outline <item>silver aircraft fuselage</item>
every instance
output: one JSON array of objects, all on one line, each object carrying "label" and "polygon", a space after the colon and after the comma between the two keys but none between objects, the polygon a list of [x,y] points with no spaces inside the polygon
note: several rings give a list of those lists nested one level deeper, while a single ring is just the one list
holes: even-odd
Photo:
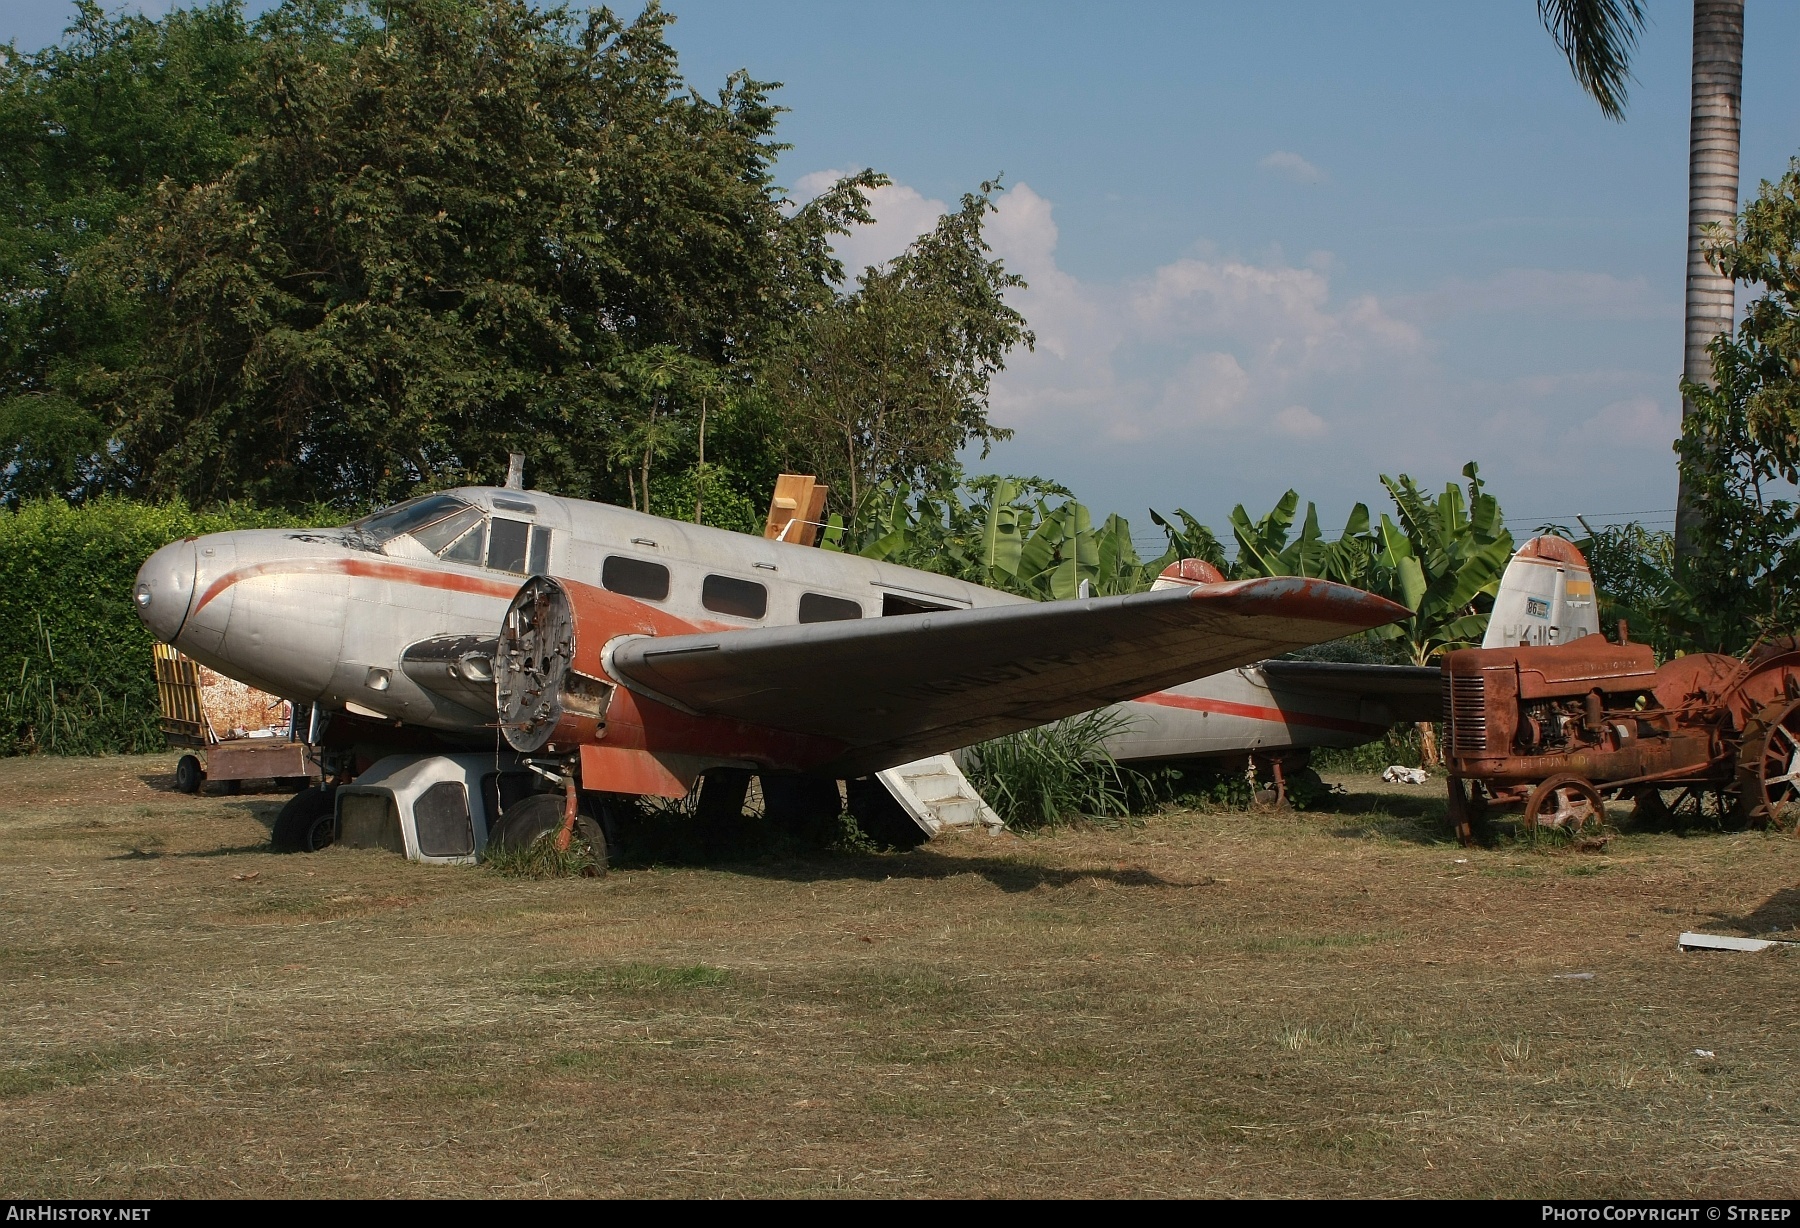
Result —
[{"label": "silver aircraft fuselage", "polygon": [[[140,615],[153,634],[207,666],[282,697],[427,729],[475,743],[493,741],[492,643],[513,598],[528,575],[541,573],[606,588],[709,632],[1017,604],[1027,599],[950,578],[845,554],[655,517],[623,508],[536,492],[475,486],[421,497],[343,528],[243,530],[187,539],[159,549],[142,567],[135,595]],[[1277,664],[1241,667],[1114,706],[1127,720],[1109,746],[1120,760],[1177,759],[1358,744],[1383,733],[1397,714],[1353,687],[1320,689],[1281,675]]]}]

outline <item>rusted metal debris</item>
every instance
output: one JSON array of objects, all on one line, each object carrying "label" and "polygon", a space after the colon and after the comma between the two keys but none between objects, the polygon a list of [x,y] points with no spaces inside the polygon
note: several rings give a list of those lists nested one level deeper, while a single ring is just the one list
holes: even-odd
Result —
[{"label": "rusted metal debris", "polygon": [[1682,811],[1734,814],[1753,823],[1788,825],[1800,810],[1800,644],[1791,638],[1763,644],[1746,659],[1717,654],[1690,654],[1656,666],[1649,646],[1630,643],[1623,623],[1619,644],[1592,635],[1560,645],[1467,649],[1446,654],[1442,665],[1451,822],[1465,845],[1476,841],[1491,810],[1522,806],[1525,827],[1552,826],[1573,830],[1605,820],[1605,800],[1627,798],[1658,819]]},{"label": "rusted metal debris", "polygon": [[182,792],[195,792],[205,781],[230,782],[251,779],[298,779],[320,775],[310,749],[294,726],[294,704],[202,666],[168,644],[155,643],[153,660],[161,711],[159,723],[169,743],[201,752],[182,756],[175,777]]}]

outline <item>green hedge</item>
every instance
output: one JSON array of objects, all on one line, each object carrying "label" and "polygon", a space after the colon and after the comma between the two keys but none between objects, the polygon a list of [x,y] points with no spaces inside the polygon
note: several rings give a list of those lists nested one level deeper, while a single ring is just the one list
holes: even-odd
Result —
[{"label": "green hedge", "polygon": [[0,753],[139,753],[163,749],[151,661],[152,638],[136,616],[131,594],[138,568],[156,548],[183,537],[240,528],[275,527],[341,522],[343,513],[323,510],[299,513],[237,506],[198,512],[180,503],[150,505],[110,497],[76,507],[57,501],[30,503],[0,518]]}]

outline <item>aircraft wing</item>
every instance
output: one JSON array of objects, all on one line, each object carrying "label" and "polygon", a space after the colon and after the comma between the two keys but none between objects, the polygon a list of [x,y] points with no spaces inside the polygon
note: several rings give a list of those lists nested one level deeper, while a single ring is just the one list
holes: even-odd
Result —
[{"label": "aircraft wing", "polygon": [[1442,673],[1435,667],[1283,660],[1269,660],[1259,666],[1272,691],[1278,694],[1316,692],[1353,696],[1383,704],[1396,721],[1434,721],[1442,718]]},{"label": "aircraft wing", "polygon": [[1036,603],[717,633],[632,637],[613,644],[608,670],[632,690],[686,710],[839,741],[847,749],[829,767],[843,775],[858,775],[939,753],[1399,619],[1408,612],[1383,598],[1341,585],[1294,577],[1274,577],[1117,597]]}]

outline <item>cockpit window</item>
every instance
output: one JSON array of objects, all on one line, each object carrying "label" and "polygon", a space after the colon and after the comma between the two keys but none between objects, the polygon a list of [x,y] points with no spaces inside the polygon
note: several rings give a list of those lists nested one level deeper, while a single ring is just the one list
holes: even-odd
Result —
[{"label": "cockpit window", "polygon": [[[427,549],[441,557],[446,557],[445,548],[457,544],[474,529],[478,529],[484,519],[479,509],[466,505],[462,510],[446,518],[413,531],[412,536]],[[480,551],[477,546],[474,561],[479,562]]]},{"label": "cockpit window", "polygon": [[470,528],[452,541],[450,545],[437,551],[438,557],[447,561],[479,566],[482,562],[486,532],[486,521],[478,516]]},{"label": "cockpit window", "polygon": [[403,534],[414,533],[465,510],[474,511],[465,501],[447,494],[425,496],[407,501],[353,522],[349,528],[379,543]]},{"label": "cockpit window", "polygon": [[[527,521],[499,516],[490,517],[480,508],[452,495],[440,494],[414,499],[353,522],[349,528],[376,545],[384,545],[395,538],[407,535],[441,560],[518,574],[542,574],[549,569],[551,530]],[[496,505],[525,510],[532,506],[521,500],[495,498]]]}]

